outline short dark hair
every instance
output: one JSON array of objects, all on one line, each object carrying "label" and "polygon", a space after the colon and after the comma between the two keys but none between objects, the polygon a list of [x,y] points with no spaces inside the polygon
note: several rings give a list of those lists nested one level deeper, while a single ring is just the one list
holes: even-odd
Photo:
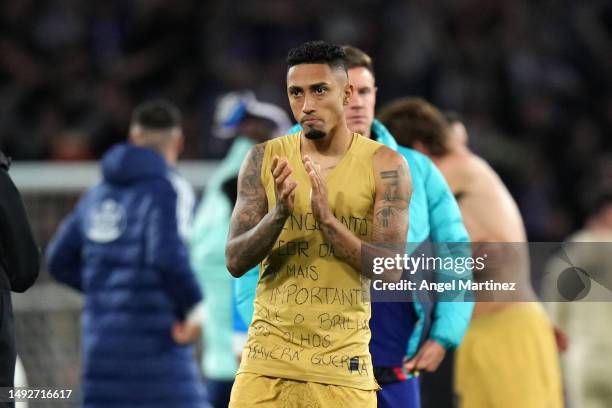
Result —
[{"label": "short dark hair", "polygon": [[371,57],[366,53],[360,49],[356,47],[349,45],[343,45],[342,48],[346,55],[346,61],[348,70],[349,69],[361,67],[366,68],[372,75],[374,78],[374,72],[373,63]]},{"label": "short dark hair", "polygon": [[288,54],[286,61],[289,68],[302,64],[327,64],[330,68],[337,69],[347,70],[346,55],[341,46],[321,41],[310,41],[291,49]]},{"label": "short dark hair", "polygon": [[379,114],[379,120],[386,126],[389,131],[397,140],[399,144],[410,147],[414,146],[415,142],[421,142],[433,156],[442,156],[448,152],[448,148],[446,144],[449,128],[448,123],[441,112],[428,102],[420,98],[403,98],[392,102],[384,107]]},{"label": "short dark hair", "polygon": [[136,124],[151,130],[165,130],[182,126],[181,125],[181,116],[180,111],[176,105],[164,99],[157,99],[145,102],[137,106],[133,112],[131,120],[132,124]]}]

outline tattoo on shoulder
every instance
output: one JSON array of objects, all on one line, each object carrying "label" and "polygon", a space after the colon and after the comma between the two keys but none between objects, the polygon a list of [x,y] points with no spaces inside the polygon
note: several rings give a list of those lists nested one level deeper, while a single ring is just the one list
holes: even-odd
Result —
[{"label": "tattoo on shoulder", "polygon": [[401,198],[399,191],[400,183],[400,178],[401,166],[399,165],[397,170],[380,171],[380,176],[384,183],[384,189],[383,194],[384,200],[388,202],[400,200]]},{"label": "tattoo on shoulder", "polygon": [[383,171],[380,173],[382,179],[389,179],[394,178],[398,179],[399,175],[397,170],[392,170],[390,171]]},{"label": "tattoo on shoulder", "polygon": [[265,148],[265,143],[254,146],[245,160],[243,173],[240,179],[238,189],[238,199],[235,210],[236,212],[233,230],[238,234],[248,231],[258,223],[267,211],[267,202],[264,189],[261,183],[261,169]]},{"label": "tattoo on shoulder", "polygon": [[403,207],[407,207],[408,199],[402,189],[401,183],[405,182],[406,170],[403,166],[399,165],[396,170],[385,170],[379,172],[383,185],[382,197],[383,199],[382,207],[377,210],[375,216],[378,220],[383,228],[388,228],[397,223],[394,219],[398,217]]},{"label": "tattoo on shoulder", "polygon": [[247,160],[242,182],[240,188],[240,193],[248,195],[256,192],[261,184],[260,178],[263,159],[265,148],[265,144],[261,143],[254,146],[246,159]]}]

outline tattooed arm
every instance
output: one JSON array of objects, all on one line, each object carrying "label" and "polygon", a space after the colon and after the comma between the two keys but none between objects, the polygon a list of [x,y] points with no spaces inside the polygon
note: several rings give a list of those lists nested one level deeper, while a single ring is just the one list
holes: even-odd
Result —
[{"label": "tattooed arm", "polygon": [[[394,257],[398,255],[403,257],[406,251],[406,242],[408,233],[409,205],[412,194],[412,181],[408,165],[404,158],[399,154],[386,147],[378,148],[374,158],[374,166],[376,190],[372,237],[372,244],[368,248],[369,258],[376,256]],[[398,281],[402,274],[402,268],[393,270],[386,270],[380,278],[390,281]],[[384,250],[387,254],[381,255],[380,250]]]},{"label": "tattooed arm", "polygon": [[[372,257],[394,257],[398,254],[403,257],[408,228],[408,208],[412,190],[412,186],[409,169],[405,160],[397,153],[386,147],[380,147],[374,155],[375,188],[374,211],[372,243],[363,242],[334,217],[328,204],[326,189],[311,159],[305,155],[304,163],[309,175],[312,186],[312,202],[313,212],[319,223],[326,240],[333,245],[336,256],[346,262],[363,275],[369,278],[373,277],[371,265]],[[389,281],[398,281],[401,275],[402,270],[388,270],[379,278]]]},{"label": "tattooed arm", "polygon": [[294,190],[298,185],[290,178],[292,170],[285,159],[274,158],[270,169],[275,180],[276,201],[277,205],[269,211],[265,189],[261,183],[261,170],[264,152],[266,144],[258,144],[252,148],[242,164],[238,178],[238,192],[236,204],[232,215],[228,240],[226,247],[226,256],[227,268],[233,277],[240,277],[264,259],[272,248],[282,229],[286,220],[293,210]]}]

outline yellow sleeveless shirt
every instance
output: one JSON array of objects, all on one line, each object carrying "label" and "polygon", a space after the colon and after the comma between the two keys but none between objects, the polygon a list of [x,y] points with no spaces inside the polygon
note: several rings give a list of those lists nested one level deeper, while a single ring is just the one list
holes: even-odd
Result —
[{"label": "yellow sleeveless shirt", "polygon": [[[268,376],[352,387],[367,390],[377,389],[368,346],[370,339],[369,321],[371,313],[369,298],[369,281],[349,265],[335,257],[334,250],[330,243],[326,242],[311,209],[310,194],[311,184],[301,159],[300,132],[271,140],[266,143],[260,180],[266,191],[269,210],[276,206],[273,178],[270,169],[274,155],[287,158],[293,170],[292,178],[298,183],[295,193],[295,206],[272,250],[260,266],[260,274],[254,304],[254,314],[243,353],[239,372],[250,372]],[[354,134],[349,150],[325,179],[330,206],[336,218],[358,237],[368,243],[371,239],[373,207],[375,194],[373,155],[382,145],[358,134]]]}]

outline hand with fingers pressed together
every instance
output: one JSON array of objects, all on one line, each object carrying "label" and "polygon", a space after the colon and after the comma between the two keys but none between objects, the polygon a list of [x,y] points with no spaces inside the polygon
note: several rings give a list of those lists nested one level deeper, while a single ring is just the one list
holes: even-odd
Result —
[{"label": "hand with fingers pressed together", "polygon": [[324,224],[329,221],[333,214],[330,208],[328,200],[327,191],[325,184],[320,172],[320,166],[313,161],[307,154],[303,158],[303,162],[311,183],[311,204],[314,217],[320,222]]},{"label": "hand with fingers pressed together", "polygon": [[276,201],[277,205],[283,214],[288,215],[292,213],[294,209],[295,196],[294,192],[298,184],[290,177],[293,171],[286,158],[280,158],[276,156],[272,159],[271,170],[275,184]]},{"label": "hand with fingers pressed together", "polygon": [[407,371],[415,374],[422,370],[429,372],[435,372],[444,358],[446,351],[444,347],[434,340],[428,339],[421,347],[413,358],[409,360],[406,358],[404,362],[404,366]]}]

